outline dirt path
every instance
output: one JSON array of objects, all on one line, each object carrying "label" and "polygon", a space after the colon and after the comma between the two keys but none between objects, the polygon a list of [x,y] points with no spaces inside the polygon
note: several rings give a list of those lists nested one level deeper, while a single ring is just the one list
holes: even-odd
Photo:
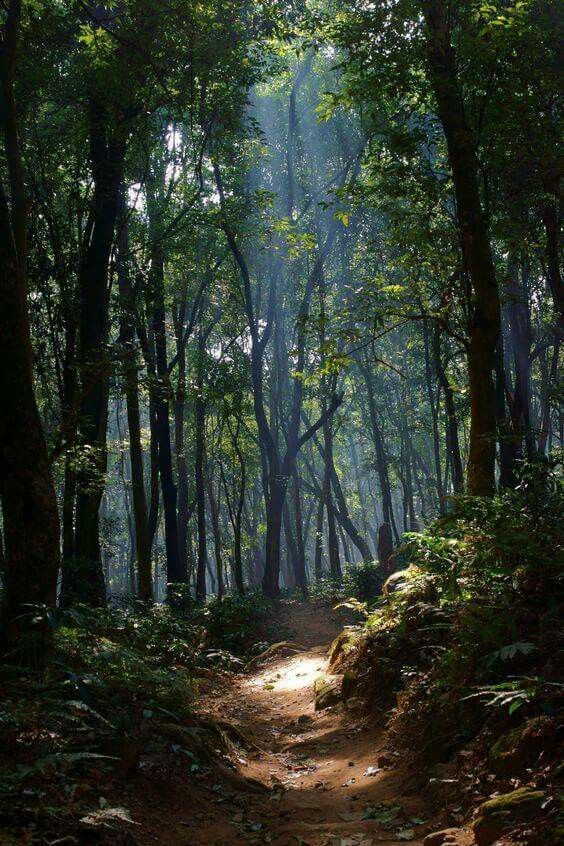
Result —
[{"label": "dirt path", "polygon": [[[430,828],[424,803],[415,795],[404,795],[405,776],[399,763],[388,754],[389,764],[381,759],[386,752],[381,730],[369,727],[341,705],[315,713],[313,687],[315,679],[326,669],[328,645],[341,626],[329,615],[299,606],[292,609],[292,627],[303,650],[288,657],[273,657],[268,665],[247,676],[236,676],[224,690],[208,689],[204,696],[210,713],[237,724],[258,749],[237,762],[240,773],[268,785],[271,790],[258,793],[241,792],[226,783],[187,781],[171,774],[170,784],[157,790],[147,778],[141,813],[143,834],[135,837],[142,844],[160,843],[166,846],[230,846],[237,844],[271,843],[277,846],[349,846],[409,842],[419,845]],[[157,812],[158,823],[154,813],[146,815],[150,806]]]}]

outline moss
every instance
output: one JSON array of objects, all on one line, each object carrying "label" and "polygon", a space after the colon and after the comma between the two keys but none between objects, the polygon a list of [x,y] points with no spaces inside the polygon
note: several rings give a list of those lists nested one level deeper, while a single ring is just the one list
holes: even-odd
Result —
[{"label": "moss", "polygon": [[342,700],[342,686],[343,676],[330,675],[328,676],[321,676],[315,680],[314,684],[315,700],[315,710],[322,710],[336,704]]},{"label": "moss", "polygon": [[533,765],[542,753],[554,748],[556,744],[556,724],[554,720],[545,716],[529,719],[524,725],[513,729],[502,735],[492,746],[489,753],[489,761],[490,767],[496,774],[513,774]]},{"label": "moss", "polygon": [[540,815],[547,799],[547,795],[544,791],[521,788],[512,792],[495,797],[483,803],[479,809],[479,814],[473,825],[473,828],[477,846],[490,846],[505,832],[510,830],[522,823],[531,821]]},{"label": "moss", "polygon": [[340,668],[340,666],[353,646],[355,641],[354,635],[349,631],[345,630],[338,635],[331,644],[329,651],[329,666],[331,669]]}]

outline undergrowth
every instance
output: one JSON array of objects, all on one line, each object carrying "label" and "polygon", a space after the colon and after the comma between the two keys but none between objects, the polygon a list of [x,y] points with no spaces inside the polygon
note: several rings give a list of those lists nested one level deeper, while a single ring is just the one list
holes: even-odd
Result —
[{"label": "undergrowth", "polygon": [[[523,466],[519,486],[490,499],[461,497],[452,502],[450,512],[422,533],[408,535],[402,555],[410,564],[384,585],[384,595],[368,609],[365,623],[343,640],[333,657],[333,670],[345,673],[344,693],[359,698],[373,712],[388,713],[391,739],[397,748],[420,767],[451,761],[470,743],[472,751],[464,759],[472,762],[476,753],[487,777],[496,778],[496,766],[488,760],[489,749],[506,736],[513,752],[511,778],[498,766],[501,790],[520,784],[548,782],[556,772],[564,709],[562,609],[564,596],[564,569],[562,534],[564,503],[562,484],[554,466],[545,462]],[[536,745],[533,761],[524,748],[534,735]]]},{"label": "undergrowth", "polygon": [[[161,604],[148,609],[124,608],[92,609],[80,607],[55,612],[36,609],[34,620],[44,615],[52,633],[53,647],[49,662],[32,673],[10,665],[0,666],[0,842],[33,842],[49,831],[60,836],[93,813],[103,829],[120,818],[100,805],[101,782],[106,796],[112,782],[138,763],[140,750],[148,737],[155,747],[178,749],[178,744],[170,745],[170,724],[188,728],[199,743],[203,732],[209,732],[211,745],[219,748],[226,737],[208,721],[202,726],[194,700],[200,686],[211,682],[215,673],[240,669],[255,645],[270,639],[272,610],[262,597],[252,593],[245,597],[229,596],[182,612]],[[198,753],[181,750],[191,772],[198,772],[206,763]]]}]

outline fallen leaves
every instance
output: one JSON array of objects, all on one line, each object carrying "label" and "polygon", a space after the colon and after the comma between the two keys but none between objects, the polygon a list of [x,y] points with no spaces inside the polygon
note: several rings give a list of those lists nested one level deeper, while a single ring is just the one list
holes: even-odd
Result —
[{"label": "fallen leaves", "polygon": [[81,818],[80,822],[84,825],[95,827],[107,827],[112,828],[121,823],[132,824],[137,824],[132,818],[129,811],[122,807],[104,807],[89,813]]}]

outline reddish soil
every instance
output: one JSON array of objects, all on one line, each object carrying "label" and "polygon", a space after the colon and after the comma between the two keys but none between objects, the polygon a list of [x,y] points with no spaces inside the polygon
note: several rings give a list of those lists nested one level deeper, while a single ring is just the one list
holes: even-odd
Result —
[{"label": "reddish soil", "polygon": [[[189,758],[167,770],[165,765],[142,768],[129,783],[122,801],[138,824],[132,829],[139,846],[230,846],[271,843],[275,846],[368,846],[407,842],[421,845],[426,834],[441,827],[440,822],[431,818],[423,800],[409,788],[409,780],[401,762],[386,750],[384,731],[340,705],[315,713],[313,687],[316,677],[325,672],[327,647],[342,626],[328,610],[292,604],[291,611],[283,609],[281,623],[292,627],[295,639],[304,649],[298,653],[273,656],[267,664],[246,675],[229,676],[206,684],[201,697],[208,713],[236,724],[257,748],[232,759],[241,775],[259,780],[270,789],[258,793],[248,792],[208,774],[189,774]],[[455,842],[462,846],[473,841],[462,831]],[[386,805],[397,806],[390,822],[386,823]],[[390,762],[378,768],[378,759],[386,753]]]}]

